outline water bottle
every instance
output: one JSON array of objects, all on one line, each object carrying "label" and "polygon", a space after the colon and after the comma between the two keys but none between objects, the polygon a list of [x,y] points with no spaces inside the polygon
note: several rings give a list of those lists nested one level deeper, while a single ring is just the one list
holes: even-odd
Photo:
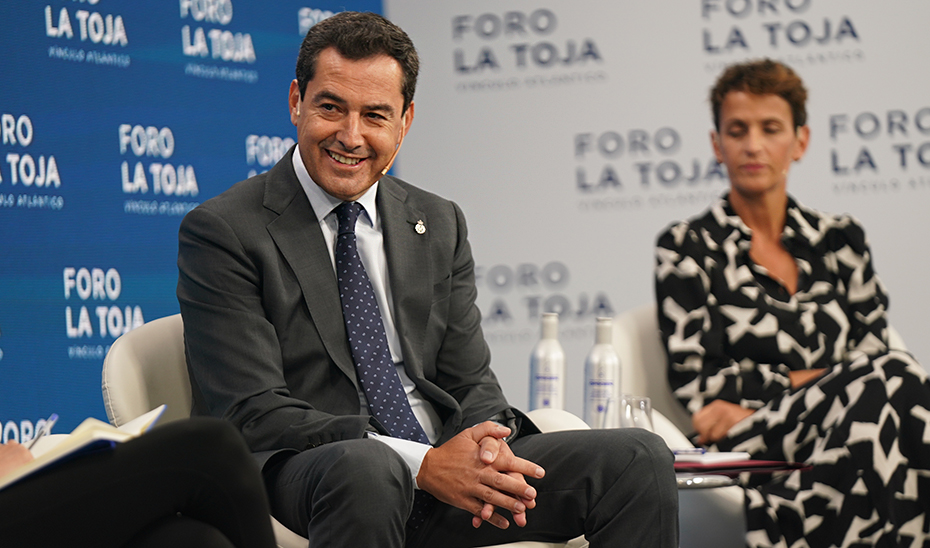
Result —
[{"label": "water bottle", "polygon": [[558,340],[558,313],[544,313],[541,322],[541,338],[533,349],[530,360],[530,409],[549,408],[564,409],[565,363],[565,354]]},{"label": "water bottle", "polygon": [[593,428],[615,428],[619,426],[620,366],[619,358],[612,344],[612,318],[597,318],[595,344],[586,358],[585,367],[584,421]]}]

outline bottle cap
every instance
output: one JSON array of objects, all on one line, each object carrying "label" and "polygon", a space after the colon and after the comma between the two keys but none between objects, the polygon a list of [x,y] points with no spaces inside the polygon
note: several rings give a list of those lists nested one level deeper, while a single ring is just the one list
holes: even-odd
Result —
[{"label": "bottle cap", "polygon": [[542,330],[542,339],[558,339],[558,313],[543,313],[541,322]]},{"label": "bottle cap", "polygon": [[612,318],[608,317],[598,317],[596,321],[596,344],[612,344]]}]

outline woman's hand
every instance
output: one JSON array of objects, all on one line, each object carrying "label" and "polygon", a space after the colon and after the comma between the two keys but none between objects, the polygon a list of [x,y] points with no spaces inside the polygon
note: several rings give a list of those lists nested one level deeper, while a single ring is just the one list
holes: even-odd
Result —
[{"label": "woman's hand", "polygon": [[698,441],[702,444],[710,444],[722,439],[733,425],[752,414],[754,410],[745,408],[733,403],[721,400],[715,400],[700,410],[692,416],[692,423],[699,436]]},{"label": "woman's hand", "polygon": [[820,368],[818,369],[810,369],[791,371],[788,374],[792,389],[795,389],[806,384],[811,381],[820,377],[828,370],[824,368]]},{"label": "woman's hand", "polygon": [[0,478],[20,466],[33,460],[33,456],[26,447],[12,440],[6,444],[0,445]]}]

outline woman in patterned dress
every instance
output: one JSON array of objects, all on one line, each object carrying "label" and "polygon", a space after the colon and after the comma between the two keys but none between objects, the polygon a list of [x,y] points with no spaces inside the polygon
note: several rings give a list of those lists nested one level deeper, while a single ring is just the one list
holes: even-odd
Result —
[{"label": "woman in patterned dress", "polygon": [[789,67],[769,59],[731,66],[721,75],[711,93],[715,128],[710,137],[717,160],[726,165],[731,190],[700,216],[673,225],[658,237],[655,275],[659,322],[669,359],[669,384],[690,413],[699,442],[719,451],[748,450],[754,458],[803,462],[813,465],[812,471],[752,477],[746,489],[747,545],[753,547],[930,546],[926,519],[930,496],[930,389],[924,369],[908,353],[889,349],[886,290],[874,273],[863,227],[849,215],[829,215],[802,206],[785,191],[790,164],[802,158],[809,142],[803,82]]}]

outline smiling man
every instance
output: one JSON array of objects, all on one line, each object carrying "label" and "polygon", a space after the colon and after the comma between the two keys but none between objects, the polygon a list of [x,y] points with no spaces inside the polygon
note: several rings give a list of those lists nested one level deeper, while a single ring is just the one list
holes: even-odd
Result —
[{"label": "smiling man", "polygon": [[179,294],[193,394],[193,414],[223,417],[238,426],[262,468],[274,514],[287,527],[311,538],[311,546],[482,546],[524,539],[559,541],[585,534],[592,546],[677,546],[677,495],[670,452],[659,438],[642,430],[542,433],[507,402],[492,371],[475,301],[474,267],[462,211],[453,203],[386,175],[413,120],[418,58],[412,42],[403,31],[379,15],[344,12],[313,26],[302,44],[289,96],[290,119],[297,128],[298,144],[270,171],[239,183],[186,215],[179,232]]},{"label": "smiling man", "polygon": [[300,155],[311,179],[328,194],[344,201],[355,201],[371,187],[390,166],[413,119],[414,107],[399,91],[399,83],[403,81],[403,70],[397,61],[384,54],[356,60],[346,58],[334,48],[326,48],[318,54],[313,75],[309,81],[295,79],[291,84],[289,97],[292,123],[297,127]]}]

